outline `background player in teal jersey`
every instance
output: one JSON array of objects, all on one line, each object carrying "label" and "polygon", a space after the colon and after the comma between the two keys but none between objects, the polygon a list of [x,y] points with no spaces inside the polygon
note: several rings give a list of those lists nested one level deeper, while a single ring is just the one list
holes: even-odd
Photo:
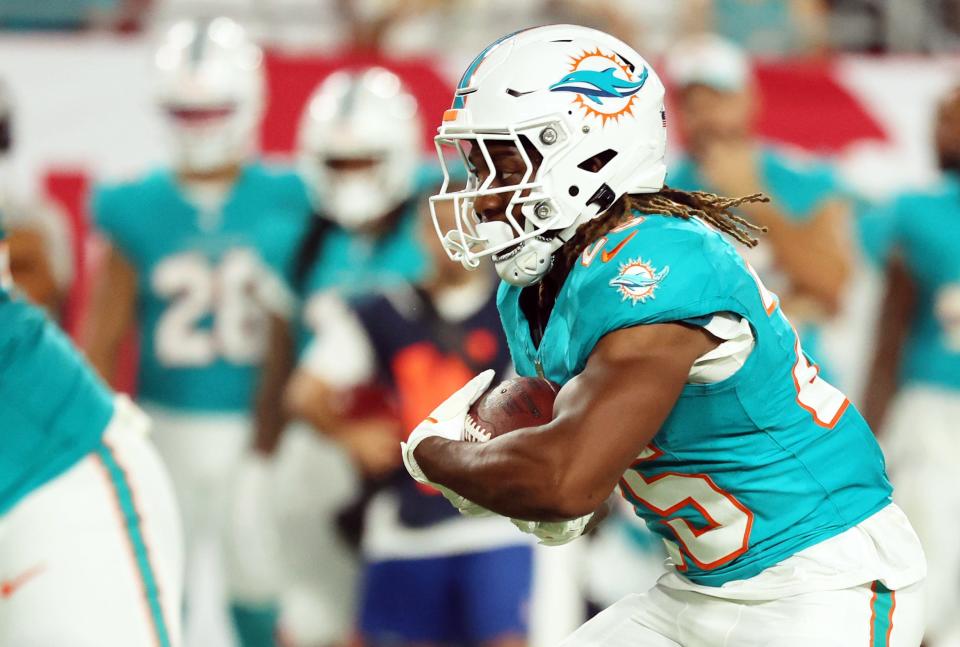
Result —
[{"label": "background player in teal jersey", "polygon": [[918,647],[922,634],[922,581],[926,568],[919,541],[902,512],[892,502],[881,453],[865,421],[842,393],[818,376],[773,293],[767,290],[723,234],[751,246],[753,227],[730,210],[760,196],[732,199],[665,188],[663,86],[643,57],[610,35],[581,27],[561,25],[523,31],[500,40],[477,57],[464,76],[437,138],[460,151],[473,177],[464,191],[442,192],[432,200],[454,202],[458,227],[442,236],[453,258],[471,266],[490,255],[503,281],[497,302],[518,373],[563,384],[548,425],[518,430],[483,443],[462,442],[467,409],[492,381],[490,372],[478,375],[415,428],[401,450],[408,470],[415,479],[448,487],[453,505],[472,514],[479,507],[514,518],[518,526],[548,542],[570,541],[588,529],[617,485],[651,529],[665,540],[672,568],[649,593],[627,597],[576,631],[563,645],[687,647],[713,646],[886,645]]},{"label": "background player in teal jersey", "polygon": [[0,418],[3,430],[0,442],[0,645],[62,645],[120,647],[139,645],[180,646],[179,616],[182,560],[176,505],[167,474],[147,437],[150,422],[128,399],[112,394],[56,325],[12,287],[7,261],[7,244],[0,228]]},{"label": "background player in teal jersey", "polygon": [[935,130],[936,151],[944,174],[939,184],[931,189],[902,194],[888,208],[893,232],[887,274],[887,292],[880,316],[874,362],[866,395],[865,414],[875,428],[882,431],[881,438],[889,458],[891,477],[897,488],[896,499],[915,525],[931,564],[936,564],[927,581],[927,645],[934,647],[960,642],[960,623],[955,612],[960,600],[960,546],[956,540],[958,530],[952,510],[960,508],[960,492],[956,471],[960,450],[956,422],[960,417],[960,174],[960,89],[955,89],[940,103]]},{"label": "background player in teal jersey", "polygon": [[173,166],[128,183],[99,187],[92,201],[97,227],[111,244],[96,286],[87,332],[87,348],[93,363],[111,380],[122,341],[133,328],[139,333],[138,398],[155,421],[157,444],[173,476],[185,521],[190,579],[188,586],[188,638],[201,645],[224,640],[222,582],[225,578],[236,630],[243,645],[272,644],[275,620],[270,586],[259,565],[228,550],[230,564],[220,572],[221,540],[234,480],[242,477],[241,461],[252,438],[251,412],[259,367],[266,347],[267,309],[258,299],[268,264],[288,262],[310,213],[306,192],[295,173],[269,168],[251,158],[264,101],[262,54],[239,25],[225,18],[174,24],[156,54],[159,82],[158,101],[168,120],[176,157]]},{"label": "background player in teal jersey", "polygon": [[759,102],[746,55],[733,44],[714,36],[699,36],[676,44],[667,60],[667,72],[677,91],[678,122],[687,154],[670,166],[666,181],[669,186],[688,191],[704,190],[729,195],[746,195],[761,191],[772,198],[772,202],[741,205],[738,210],[752,222],[770,228],[761,245],[745,252],[745,257],[767,284],[782,298],[784,309],[798,328],[806,351],[828,369],[830,360],[822,355],[819,327],[840,309],[853,264],[853,241],[847,236],[848,205],[841,199],[833,172],[826,164],[802,159],[783,150],[757,141],[752,129]]},{"label": "background player in teal jersey", "polygon": [[[428,265],[417,239],[417,199],[432,178],[421,166],[422,131],[417,103],[395,74],[381,67],[334,72],[317,87],[304,109],[298,137],[300,168],[311,190],[315,214],[292,263],[276,267],[277,273],[286,280],[270,291],[289,296],[274,300],[278,315],[271,319],[271,340],[258,402],[257,449],[261,458],[275,455],[276,493],[262,499],[275,499],[281,530],[286,579],[281,625],[284,638],[294,645],[335,644],[347,640],[354,627],[357,568],[354,557],[338,535],[334,517],[362,491],[349,459],[335,446],[304,425],[292,425],[288,433],[282,403],[284,388],[311,339],[324,334],[331,294],[358,295],[384,290],[418,278]],[[365,436],[368,449],[395,446],[396,438]],[[339,518],[360,518],[359,510]]]}]

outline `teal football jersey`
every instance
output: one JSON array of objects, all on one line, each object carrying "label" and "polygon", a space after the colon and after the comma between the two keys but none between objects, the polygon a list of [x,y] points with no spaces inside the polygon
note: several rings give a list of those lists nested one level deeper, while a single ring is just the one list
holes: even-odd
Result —
[{"label": "teal football jersey", "polygon": [[417,237],[417,207],[410,205],[393,230],[375,239],[352,233],[338,227],[331,228],[323,242],[315,264],[311,268],[298,294],[302,307],[297,341],[298,349],[302,352],[313,336],[321,332],[323,326],[322,315],[311,306],[314,300],[332,289],[349,298],[382,291],[419,280],[427,269],[427,260]]},{"label": "teal football jersey", "polygon": [[428,268],[428,260],[419,239],[421,214],[417,200],[438,185],[442,178],[436,165],[424,163],[417,172],[414,194],[392,229],[376,238],[351,232],[332,224],[324,237],[315,259],[298,286],[288,268],[278,268],[286,277],[298,299],[300,310],[296,335],[298,350],[302,351],[313,337],[322,330],[322,316],[310,305],[323,293],[334,290],[346,298],[381,292],[397,286],[416,282],[424,276]]},{"label": "teal football jersey", "polygon": [[264,280],[267,265],[276,267],[288,264],[309,219],[310,209],[304,185],[295,174],[254,164],[245,166],[222,207],[216,212],[201,211],[186,198],[172,173],[160,170],[135,183],[102,188],[94,195],[93,210],[98,227],[134,267],[138,276],[137,310],[140,334],[138,389],[140,399],[173,409],[203,412],[241,412],[249,409],[266,340],[266,312],[256,298],[258,281]]},{"label": "teal football jersey", "polygon": [[621,491],[652,530],[667,539],[680,570],[695,583],[713,586],[751,577],[799,551],[849,529],[892,502],[882,455],[867,424],[842,393],[820,378],[776,300],[725,237],[700,222],[665,216],[637,216],[589,246],[571,271],[558,296],[539,347],[534,346],[527,321],[518,304],[521,288],[502,284],[498,304],[516,368],[524,376],[542,375],[562,385],[582,371],[596,343],[606,334],[626,327],[667,322],[702,323],[715,313],[735,313],[750,322],[757,342],[744,366],[735,375],[715,384],[688,384],[651,444],[622,477]]},{"label": "teal football jersey", "polygon": [[[832,168],[823,162],[801,162],[776,149],[768,147],[761,149],[759,160],[759,171],[764,185],[776,207],[791,220],[802,221],[812,216],[824,201],[837,197],[840,189]],[[666,182],[671,187],[683,190],[715,191],[702,176],[696,163],[692,158],[687,157],[680,160],[670,168]],[[823,361],[820,345],[821,331],[819,327],[808,323],[799,328],[806,352],[818,360]],[[829,373],[828,367],[824,365],[824,372]],[[763,269],[757,265],[762,274]]]},{"label": "teal football jersey", "polygon": [[14,291],[1,288],[0,293],[0,419],[2,423],[2,440],[0,444],[0,514],[4,513],[30,492],[62,473],[99,445],[103,433],[113,413],[113,396],[58,327],[38,308],[29,303]]},{"label": "teal football jersey", "polygon": [[950,174],[934,191],[903,194],[893,203],[893,246],[902,258],[916,287],[917,297],[912,325],[903,356],[901,379],[903,383],[923,383],[951,389],[960,389],[960,179]]}]

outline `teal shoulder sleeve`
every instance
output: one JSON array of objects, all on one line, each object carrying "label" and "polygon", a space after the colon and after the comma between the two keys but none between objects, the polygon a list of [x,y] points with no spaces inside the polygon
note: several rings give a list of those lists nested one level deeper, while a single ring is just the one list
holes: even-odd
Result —
[{"label": "teal shoulder sleeve", "polygon": [[107,184],[97,186],[91,191],[90,210],[95,228],[110,240],[111,244],[129,260],[132,261],[138,258],[138,243],[136,234],[138,217],[142,215],[141,210],[136,207],[135,194],[136,190],[133,184]]},{"label": "teal shoulder sleeve", "polygon": [[664,216],[644,216],[640,223],[631,228],[613,232],[589,246],[571,273],[569,291],[563,298],[568,300],[562,305],[570,314],[572,349],[584,361],[601,337],[616,330],[639,325],[698,320],[713,313],[728,311],[746,314],[746,306],[737,302],[732,290],[725,288],[725,271],[739,277],[743,274],[742,262],[729,243],[702,223]]}]

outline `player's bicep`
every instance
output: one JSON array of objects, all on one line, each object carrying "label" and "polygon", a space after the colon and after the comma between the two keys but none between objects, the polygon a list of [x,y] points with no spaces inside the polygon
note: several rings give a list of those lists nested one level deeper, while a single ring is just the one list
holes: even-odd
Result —
[{"label": "player's bicep", "polygon": [[554,405],[555,418],[551,425],[571,455],[566,474],[569,491],[589,493],[590,498],[602,500],[614,487],[622,474],[653,438],[668,416],[687,381],[690,370],[696,359],[716,347],[718,341],[702,329],[681,324],[670,323],[639,326],[617,330],[603,337],[593,350],[583,372],[562,388]]}]

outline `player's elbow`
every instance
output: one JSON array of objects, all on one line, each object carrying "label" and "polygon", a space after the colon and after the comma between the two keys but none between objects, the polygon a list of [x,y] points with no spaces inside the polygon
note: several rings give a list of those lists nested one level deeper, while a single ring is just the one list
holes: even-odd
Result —
[{"label": "player's elbow", "polygon": [[566,468],[558,470],[552,479],[544,479],[543,483],[549,483],[549,487],[542,488],[541,497],[544,518],[551,521],[567,520],[577,518],[594,512],[603,502],[609,494],[609,488],[604,487],[590,479],[581,478],[570,469]]}]

